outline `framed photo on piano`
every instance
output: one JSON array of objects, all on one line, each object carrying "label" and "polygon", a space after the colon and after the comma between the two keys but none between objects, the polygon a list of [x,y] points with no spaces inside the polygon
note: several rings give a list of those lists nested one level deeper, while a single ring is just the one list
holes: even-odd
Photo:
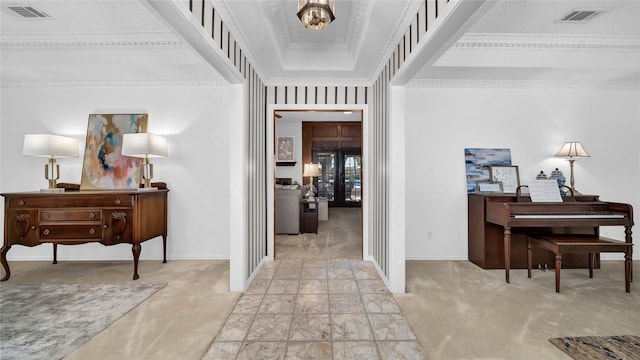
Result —
[{"label": "framed photo on piano", "polygon": [[502,189],[504,193],[516,193],[517,189],[520,185],[519,176],[518,166],[491,166],[490,171],[490,179],[494,182],[498,182],[502,184]]},{"label": "framed photo on piano", "polygon": [[488,181],[478,181],[477,184],[477,191],[483,193],[501,193],[503,192],[502,188],[502,184],[500,183]]}]

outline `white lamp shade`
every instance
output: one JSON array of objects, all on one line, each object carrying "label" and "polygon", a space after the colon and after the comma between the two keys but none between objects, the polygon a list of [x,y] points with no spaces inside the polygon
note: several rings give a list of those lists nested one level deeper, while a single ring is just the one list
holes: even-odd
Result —
[{"label": "white lamp shade", "polygon": [[580,142],[566,142],[560,150],[556,153],[555,157],[576,158],[586,157],[590,157],[590,156],[583,147]]},{"label": "white lamp shade", "polygon": [[124,134],[121,152],[122,155],[134,157],[164,157],[168,156],[168,143],[167,138],[162,136],[148,133],[132,133],[130,134]]},{"label": "white lamp shade", "polygon": [[304,164],[303,176],[306,177],[315,177],[319,176],[319,169],[318,164],[308,163],[310,164]]},{"label": "white lamp shade", "polygon": [[66,158],[77,157],[79,156],[78,143],[77,139],[63,136],[46,134],[28,134],[24,136],[23,151],[23,155],[42,157],[51,157]]}]

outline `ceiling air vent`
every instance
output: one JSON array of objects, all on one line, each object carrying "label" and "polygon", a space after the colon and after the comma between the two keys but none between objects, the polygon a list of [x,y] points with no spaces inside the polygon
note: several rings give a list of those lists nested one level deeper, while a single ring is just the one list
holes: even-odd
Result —
[{"label": "ceiling air vent", "polygon": [[604,10],[572,10],[560,19],[561,22],[580,22],[589,20]]},{"label": "ceiling air vent", "polygon": [[48,14],[35,8],[31,6],[24,6],[10,5],[5,8],[13,13],[16,14],[20,17],[26,19],[47,18],[51,17]]}]

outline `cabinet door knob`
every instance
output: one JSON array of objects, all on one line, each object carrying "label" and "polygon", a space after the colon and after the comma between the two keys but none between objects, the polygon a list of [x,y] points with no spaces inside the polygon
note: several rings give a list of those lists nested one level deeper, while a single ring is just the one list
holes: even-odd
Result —
[{"label": "cabinet door knob", "polygon": [[45,229],[43,232],[43,233],[45,236],[50,234],[50,230],[49,229]]},{"label": "cabinet door knob", "polygon": [[107,229],[108,227],[107,223],[106,225],[105,223],[103,226],[104,229]]}]

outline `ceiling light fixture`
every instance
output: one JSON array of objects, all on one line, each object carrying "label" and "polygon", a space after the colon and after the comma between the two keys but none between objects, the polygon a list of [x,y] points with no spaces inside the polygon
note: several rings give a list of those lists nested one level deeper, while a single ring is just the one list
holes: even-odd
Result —
[{"label": "ceiling light fixture", "polygon": [[298,11],[297,15],[304,26],[309,29],[316,30],[321,30],[327,27],[335,18],[335,0],[298,0]]}]

